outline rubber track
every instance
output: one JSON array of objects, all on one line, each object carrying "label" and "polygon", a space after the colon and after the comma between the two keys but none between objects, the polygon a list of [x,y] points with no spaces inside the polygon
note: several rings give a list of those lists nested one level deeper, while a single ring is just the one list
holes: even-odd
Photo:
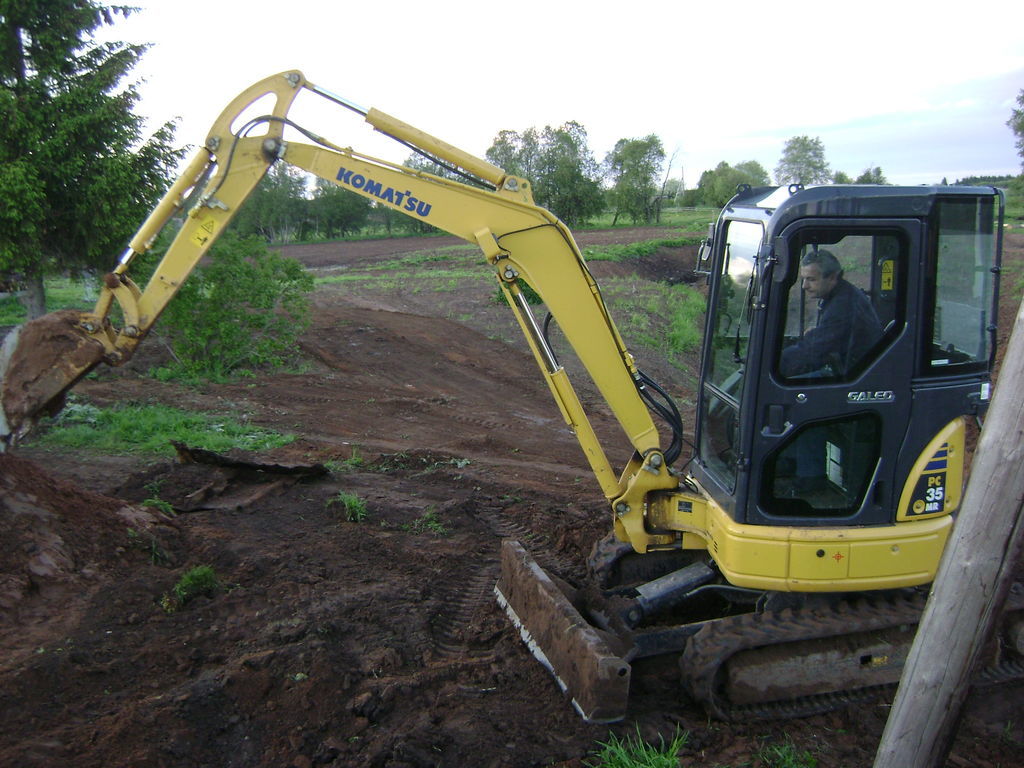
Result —
[{"label": "rubber track", "polygon": [[[730,658],[741,651],[799,641],[831,638],[918,623],[925,604],[924,594],[877,601],[862,600],[851,603],[842,603],[831,609],[803,611],[789,609],[777,612],[754,613],[724,618],[709,624],[692,637],[680,659],[684,690],[713,717],[727,721],[804,717],[834,710],[852,703],[873,698],[883,692],[895,690],[897,683],[871,685],[856,690],[840,691],[759,704],[734,705],[725,698],[718,684],[725,666]],[[1014,660],[983,670],[977,681],[987,683],[1002,682],[1024,676],[1024,665]]]}]

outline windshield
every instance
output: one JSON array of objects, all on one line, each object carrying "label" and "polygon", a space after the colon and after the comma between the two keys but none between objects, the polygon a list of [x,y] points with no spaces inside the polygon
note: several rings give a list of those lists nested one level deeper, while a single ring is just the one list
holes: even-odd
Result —
[{"label": "windshield", "polygon": [[751,284],[754,274],[756,256],[763,234],[763,228],[760,223],[737,221],[728,222],[725,259],[717,299],[713,310],[714,336],[711,354],[708,364],[708,380],[720,386],[743,367],[749,335],[749,308]]}]

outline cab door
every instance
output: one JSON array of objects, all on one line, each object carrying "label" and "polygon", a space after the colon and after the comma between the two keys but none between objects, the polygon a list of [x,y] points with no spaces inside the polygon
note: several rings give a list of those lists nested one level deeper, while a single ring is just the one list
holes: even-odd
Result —
[{"label": "cab door", "polygon": [[760,319],[754,309],[753,296],[758,273],[762,270],[764,229],[763,221],[725,218],[721,221],[718,236],[722,244],[711,270],[711,283],[703,349],[696,430],[697,449],[692,471],[704,488],[731,517],[736,515],[737,501],[745,491],[747,480],[749,428],[741,413],[747,412],[741,405],[757,384],[749,380],[748,356],[756,356],[761,344],[750,345],[759,338],[758,326]]},{"label": "cab door", "polygon": [[[922,225],[917,220],[817,220],[792,223],[774,243],[778,263],[764,311],[764,342],[758,360],[757,390],[748,394],[748,412],[751,416],[749,478],[738,522],[777,525],[795,521],[800,525],[866,525],[890,523],[894,495],[898,495],[896,466],[911,416],[917,328],[919,264],[922,247]],[[841,268],[833,289],[824,299],[811,296],[812,284],[801,280],[801,267],[823,269],[827,253]]]}]

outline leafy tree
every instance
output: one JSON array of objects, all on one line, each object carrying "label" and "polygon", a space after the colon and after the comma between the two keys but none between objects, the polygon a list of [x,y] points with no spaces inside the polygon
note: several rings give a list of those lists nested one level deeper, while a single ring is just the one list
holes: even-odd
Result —
[{"label": "leafy tree", "polygon": [[676,198],[684,191],[684,183],[682,179],[671,178],[665,181],[662,187],[662,194],[667,197]]},{"label": "leafy tree", "polygon": [[854,183],[861,184],[886,184],[888,183],[883,173],[881,167],[867,167],[856,179]]},{"label": "leafy tree", "polygon": [[854,183],[854,182],[851,176],[843,171],[835,171],[832,179],[833,183],[838,184],[850,184]]},{"label": "leafy tree", "polygon": [[747,161],[734,167],[723,161],[719,163],[714,170],[704,172],[699,180],[697,188],[700,201],[705,205],[716,207],[723,207],[736,193],[737,187],[742,184],[748,184],[752,186],[762,186],[768,183],[768,174],[761,165],[755,161]]},{"label": "leafy tree", "polygon": [[540,138],[535,128],[529,128],[521,134],[511,130],[501,130],[485,154],[487,160],[509,173],[530,180],[532,184],[536,177],[540,162]]},{"label": "leafy tree", "polygon": [[48,273],[95,268],[109,268],[168,183],[182,152],[172,149],[173,123],[166,123],[149,138],[142,140],[143,119],[131,113],[139,96],[134,85],[122,85],[122,81],[141,58],[145,46],[117,42],[99,43],[92,38],[97,29],[131,13],[127,7],[108,7],[92,0],[0,0],[0,139],[0,198],[5,202],[0,215],[0,273],[23,275],[28,285],[26,304],[30,318],[46,312],[42,278]]},{"label": "leafy tree", "polygon": [[535,201],[553,212],[570,226],[579,225],[603,210],[603,198],[599,182],[599,168],[589,147],[585,127],[571,120],[558,128],[547,126],[540,134],[533,128],[521,133],[509,130],[502,130],[484,155],[489,161],[510,173],[528,179],[532,184]]},{"label": "leafy tree", "polygon": [[366,226],[371,206],[370,201],[325,179],[317,178],[313,199],[310,203],[310,212],[317,232],[328,238],[341,237],[349,233],[357,232]]},{"label": "leafy tree", "polygon": [[309,326],[309,307],[307,295],[313,288],[313,280],[300,263],[269,249],[260,237],[243,238],[228,230],[211,248],[203,264],[195,270],[162,314],[158,328],[170,341],[176,363],[158,373],[169,376],[180,375],[219,379],[240,375],[257,368],[280,367],[293,358],[298,348],[297,338]]},{"label": "leafy tree", "polygon": [[628,215],[634,224],[641,222],[648,223],[655,218],[655,200],[658,190],[657,183],[665,157],[665,153],[660,139],[653,133],[641,139],[620,139],[606,158],[605,163],[613,185],[608,196],[615,211],[613,225],[620,214]]},{"label": "leafy tree", "polygon": [[1022,162],[1022,169],[1024,169],[1024,88],[1018,93],[1017,100],[1018,109],[1012,109],[1011,116],[1007,123],[1015,135],[1016,139],[1015,145]]},{"label": "leafy tree", "polygon": [[288,242],[294,239],[301,229],[309,212],[308,202],[306,198],[306,173],[284,163],[275,163],[266,174],[240,209],[232,224],[233,229],[243,236],[257,235],[269,242]]},{"label": "leafy tree", "polygon": [[541,136],[541,147],[537,180],[533,182],[535,199],[541,205],[552,211],[569,226],[579,226],[603,210],[604,204],[599,182],[599,168],[588,145],[588,137],[584,127],[573,120],[557,128],[546,126]]},{"label": "leafy tree", "polygon": [[777,183],[782,184],[798,183],[804,185],[826,183],[831,180],[832,174],[825,158],[825,151],[821,139],[817,137],[813,139],[805,135],[791,138],[785,144],[782,156],[774,172]]},{"label": "leafy tree", "polygon": [[761,186],[766,186],[770,184],[770,179],[767,170],[758,162],[754,160],[748,160],[738,164],[734,167],[747,178],[747,183],[754,187]]}]

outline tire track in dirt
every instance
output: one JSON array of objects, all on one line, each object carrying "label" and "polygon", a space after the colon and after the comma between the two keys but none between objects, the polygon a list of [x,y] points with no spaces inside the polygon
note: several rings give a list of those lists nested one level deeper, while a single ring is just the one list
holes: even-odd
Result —
[{"label": "tire track in dirt", "polygon": [[578,566],[567,558],[559,554],[548,536],[509,518],[501,507],[479,507],[473,511],[473,516],[487,527],[498,541],[487,541],[470,553],[453,572],[447,575],[441,585],[440,603],[443,607],[429,620],[435,649],[443,656],[450,658],[477,658],[490,656],[490,650],[473,647],[467,635],[480,611],[494,604],[493,588],[500,574],[499,546],[502,539],[511,538],[519,540],[543,567],[556,573],[571,573],[578,570]]}]

